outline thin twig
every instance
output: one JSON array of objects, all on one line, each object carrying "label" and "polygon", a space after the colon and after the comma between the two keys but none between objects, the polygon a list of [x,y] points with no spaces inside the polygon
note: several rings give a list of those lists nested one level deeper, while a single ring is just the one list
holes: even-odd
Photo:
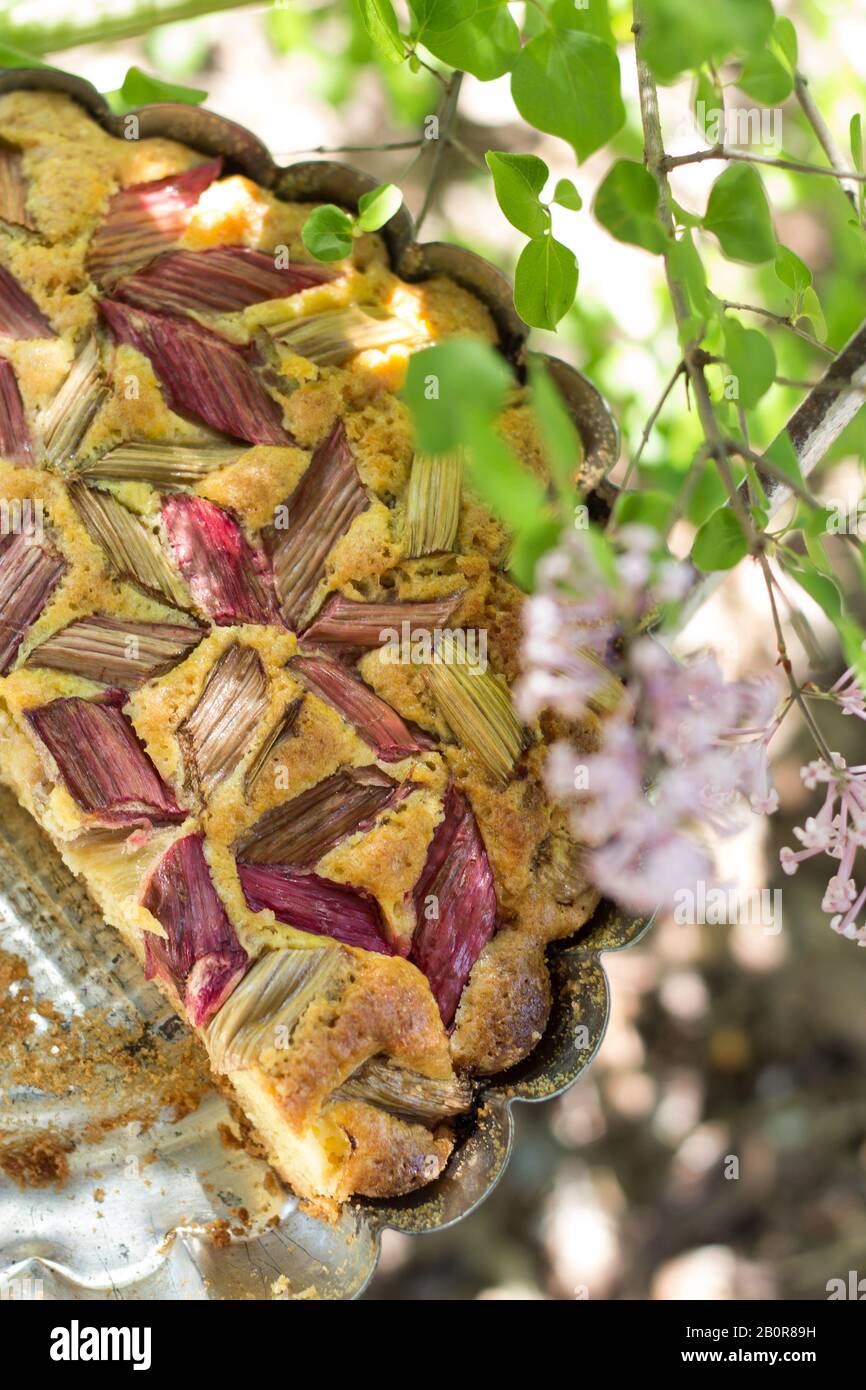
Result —
[{"label": "thin twig", "polygon": [[431,75],[443,88],[447,88],[448,81],[443,74],[418,56],[416,49],[410,47],[407,51],[407,57],[414,59],[417,64]]},{"label": "thin twig", "polygon": [[681,359],[668,381],[658,402],[646,423],[637,449],[629,463],[621,483],[622,489],[626,489],[633,471],[637,468],[656,422],[660,415],[678,379],[686,370],[686,363]]},{"label": "thin twig", "polygon": [[415,227],[416,233],[420,231],[429,211],[436,193],[442,169],[442,161],[456,115],[463,76],[463,71],[455,71],[447,86],[443,100],[440,118],[439,138],[434,152],[429,181],[422,205],[417,217]]},{"label": "thin twig", "polygon": [[[640,16],[641,7],[637,0],[634,6],[634,31],[646,164],[656,180],[659,192],[658,219],[669,240],[673,245],[675,228],[671,207],[671,194],[665,170],[666,161],[655,80],[649,67],[643,59]],[[692,386],[709,456],[713,458],[730,496],[731,504],[743,526],[744,534],[750,539],[750,550],[761,543],[755,536],[748,509],[734,482],[726,447],[704,374],[704,355],[690,342],[684,350],[684,360],[688,379]],[[678,328],[682,329],[690,317],[689,306],[684,286],[673,269],[670,254],[664,256],[667,284]]]},{"label": "thin twig", "polygon": [[754,154],[742,151],[733,151],[717,145],[709,149],[676,156],[666,155],[662,168],[665,173],[677,167],[710,161],[721,161],[754,164],[781,169],[786,171],[827,176],[837,180],[852,180],[858,182],[866,182],[866,173],[847,170],[840,170],[807,162]]},{"label": "thin twig", "polygon": [[793,671],[776,602],[774,589],[778,587],[773,575],[766,555],[761,551],[758,558],[766,584],[777,643],[778,659],[788,681],[791,693],[807,724],[818,748],[828,765],[834,766],[833,756],[807,704]]},{"label": "thin twig", "polygon": [[761,455],[739,441],[733,440],[728,442],[728,451],[752,463],[760,470],[768,474],[784,486],[813,510],[819,509],[821,505],[809,491],[794,478],[779,467],[765,455]]},{"label": "thin twig", "polygon": [[802,329],[795,323],[790,315],[783,315],[760,306],[723,299],[719,301],[725,310],[745,311],[762,316],[768,320],[786,328],[816,349],[832,357],[836,356],[834,351],[806,330]]},{"label": "thin twig", "polygon": [[823,391],[833,393],[840,393],[853,392],[861,395],[866,394],[866,383],[858,383],[848,380],[833,381],[833,379],[825,378],[819,381],[811,381],[795,379],[777,375],[774,382],[778,385],[796,389],[813,391]]},{"label": "thin twig", "polygon": [[305,154],[365,153],[396,151],[415,148],[424,143],[422,137],[411,140],[390,142],[379,144],[366,145],[320,146],[275,152],[275,158],[285,158]]},{"label": "thin twig", "polygon": [[[807,80],[801,71],[796,70],[794,80],[795,94],[802,110],[829,162],[841,180],[847,177],[843,157],[836,143],[833,135],[811,94]],[[855,190],[849,187],[844,190],[855,206],[857,201]]]},{"label": "thin twig", "polygon": [[456,137],[452,131],[448,136],[448,144],[468,162],[472,164],[482,172],[488,175],[489,169],[483,158],[473,151],[462,141]]}]

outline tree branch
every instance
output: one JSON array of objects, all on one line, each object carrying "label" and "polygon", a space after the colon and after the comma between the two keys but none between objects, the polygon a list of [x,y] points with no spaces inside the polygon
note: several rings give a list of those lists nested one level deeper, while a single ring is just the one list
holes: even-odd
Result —
[{"label": "tree branch", "polygon": [[455,71],[447,85],[441,106],[439,137],[434,151],[430,177],[424,199],[415,224],[415,232],[419,232],[433,202],[441,175],[444,153],[449,144],[451,132],[456,116],[462,82],[464,75],[462,71]]},{"label": "tree branch", "polygon": [[[807,80],[801,71],[797,70],[794,79],[795,94],[802,110],[829,162],[841,180],[847,177],[843,157],[836,143],[833,135],[811,94]],[[848,186],[845,191],[852,203],[856,206],[856,190]]]},{"label": "tree branch", "polygon": [[790,315],[786,316],[760,306],[723,299],[719,301],[725,310],[732,310],[749,312],[762,316],[768,320],[786,328],[816,349],[832,357],[836,356],[833,350],[795,323]]},{"label": "tree branch", "polygon": [[[635,0],[633,29],[635,41],[641,113],[646,163],[656,180],[659,192],[658,219],[670,243],[674,242],[675,226],[671,208],[671,195],[666,172],[667,157],[664,148],[655,79],[643,57],[642,46],[641,5]],[[746,503],[736,486],[730,466],[726,442],[723,437],[704,374],[704,357],[692,341],[684,346],[683,358],[688,378],[691,384],[709,455],[715,462],[750,545],[750,549],[760,545],[760,538],[756,536]],[[678,328],[682,330],[690,318],[689,305],[685,289],[672,267],[670,255],[667,251],[664,257],[667,284]]]},{"label": "tree branch", "polygon": [[308,147],[287,151],[278,151],[273,153],[275,158],[288,158],[303,154],[367,153],[395,151],[418,148],[423,142],[422,137],[411,140],[388,142],[383,144],[361,145],[327,146]]},{"label": "tree branch", "polygon": [[837,179],[866,183],[866,174],[848,170],[841,170],[811,163],[769,156],[763,156],[742,151],[733,151],[717,145],[709,149],[676,156],[665,155],[661,170],[666,173],[677,167],[710,161],[722,161],[753,164],[776,168],[792,172],[821,175]]},{"label": "tree branch", "polygon": [[686,370],[685,360],[681,360],[676,367],[665,387],[662,394],[644,427],[637,450],[629,462],[621,483],[622,490],[626,489],[632,473],[638,466],[653,429],[678,379]]}]

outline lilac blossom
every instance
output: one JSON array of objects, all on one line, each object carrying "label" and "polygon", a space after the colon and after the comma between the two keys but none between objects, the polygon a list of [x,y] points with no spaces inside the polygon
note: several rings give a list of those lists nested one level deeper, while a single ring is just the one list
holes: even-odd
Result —
[{"label": "lilac blossom", "polygon": [[[838,870],[829,879],[821,905],[823,911],[831,916],[831,928],[848,939],[866,946],[866,926],[858,924],[856,920],[866,902],[866,882],[860,891],[852,874],[858,849],[866,848],[866,765],[848,767],[840,754],[832,753],[832,764],[821,758],[801,768],[800,774],[806,788],[826,787],[824,801],[816,815],[808,817],[803,826],[794,828],[794,835],[803,847],[798,852],[787,846],[780,853],[781,866],[788,875],[795,874],[801,862],[823,853],[838,861]],[[840,702],[849,697],[839,692]],[[855,712],[842,706],[845,713]]]},{"label": "lilac blossom", "polygon": [[527,602],[523,652],[525,673],[515,692],[520,715],[529,720],[547,707],[570,719],[586,717],[605,675],[596,664],[599,658],[624,682],[618,704],[602,721],[598,751],[582,758],[565,740],[553,745],[545,774],[550,791],[568,806],[573,833],[587,846],[587,869],[601,891],[633,911],[647,912],[672,901],[678,890],[697,891],[697,883],[714,880],[710,837],[730,834],[742,828],[747,807],[760,814],[775,810],[779,800],[769,781],[768,744],[778,725],[778,681],[725,682],[714,656],[705,653],[680,663],[657,640],[639,634],[641,623],[661,605],[681,598],[690,579],[687,566],[657,554],[658,538],[648,528],[631,526],[619,533],[606,573],[586,532],[571,535],[539,565],[540,592]]}]

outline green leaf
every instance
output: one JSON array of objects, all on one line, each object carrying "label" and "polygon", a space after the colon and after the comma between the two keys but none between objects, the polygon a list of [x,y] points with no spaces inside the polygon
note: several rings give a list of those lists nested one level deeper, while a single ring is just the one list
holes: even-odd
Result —
[{"label": "green leaf", "polygon": [[475,338],[455,338],[413,354],[411,358],[402,394],[413,414],[418,448],[423,451],[442,452],[460,447],[465,444],[472,429],[479,427],[490,429],[504,404],[507,391],[513,384],[512,376],[502,357],[490,346]]},{"label": "green leaf", "polygon": [[494,508],[511,531],[516,535],[541,518],[548,505],[545,487],[539,478],[522,463],[496,432],[476,424],[471,427],[466,436],[466,444],[469,454],[469,475],[472,487],[488,504]]},{"label": "green leaf", "polygon": [[740,74],[736,80],[736,86],[762,104],[769,106],[783,102],[793,91],[793,77],[789,68],[768,48],[751,56],[744,64]]},{"label": "green leaf", "polygon": [[409,0],[409,6],[416,23],[413,33],[414,38],[423,39],[426,34],[452,30],[457,25],[473,17],[476,10],[475,0]]},{"label": "green leaf", "polygon": [[697,528],[724,504],[727,496],[726,489],[713,460],[706,459],[701,465],[694,464],[698,471],[698,481],[692,488],[685,510],[686,519]]},{"label": "green leaf", "polygon": [[851,118],[849,130],[851,150],[855,169],[859,172],[864,172],[864,151],[861,114],[857,113]]},{"label": "green leaf", "polygon": [[800,306],[800,317],[805,317],[809,319],[812,325],[815,336],[822,342],[826,341],[827,335],[827,325],[822,308],[815,289],[811,286],[804,292]]},{"label": "green leaf", "polygon": [[784,554],[780,557],[784,571],[801,586],[837,627],[843,619],[841,595],[833,579],[819,571],[807,556],[798,556],[796,565],[788,554]]},{"label": "green leaf", "polygon": [[404,46],[400,36],[396,17],[391,0],[356,0],[363,24],[379,52],[390,62],[402,62],[404,55]]},{"label": "green leaf", "polygon": [[710,138],[707,131],[709,121],[721,120],[722,104],[722,95],[713,78],[706,68],[701,67],[696,76],[692,96],[692,107],[696,123],[703,137],[711,144],[716,144],[716,138]]},{"label": "green leaf", "polygon": [[767,197],[761,179],[749,164],[734,164],[723,172],[712,187],[702,225],[717,236],[724,254],[730,259],[752,263],[759,263],[775,258],[776,246]]},{"label": "green leaf", "polygon": [[151,103],[181,103],[197,105],[206,99],[208,93],[204,90],[190,88],[179,84],[166,82],[145,72],[136,66],[132,66],[128,70],[119,92],[111,94],[117,100],[111,103],[113,110],[117,113]]},{"label": "green leaf", "polygon": [[488,151],[485,158],[493,177],[496,197],[502,211],[510,223],[529,237],[542,237],[550,228],[550,214],[538,199],[549,175],[548,165],[537,156]]},{"label": "green leaf", "polygon": [[620,72],[618,58],[612,48],[597,36],[574,29],[554,27],[545,31],[525,45],[514,63],[511,87],[513,99],[522,117],[537,129],[563,138],[572,145],[580,162],[602,146],[620,129],[626,118],[620,92]]},{"label": "green leaf", "polygon": [[656,179],[642,164],[626,159],[618,159],[612,166],[597,191],[594,206],[595,217],[617,240],[638,246],[657,254],[664,251],[668,241],[658,221],[657,215],[659,191]]},{"label": "green leaf", "polygon": [[328,262],[341,259],[350,254],[352,247],[353,221],[343,209],[331,204],[327,204],[316,208],[310,213],[302,229],[302,239],[307,250],[317,259]]},{"label": "green leaf", "polygon": [[737,515],[729,505],[725,505],[711,515],[699,528],[692,547],[691,556],[696,567],[704,572],[710,572],[731,569],[748,553],[747,540]]},{"label": "green leaf", "polygon": [[662,493],[649,490],[636,491],[619,493],[612,512],[611,524],[619,528],[629,524],[637,524],[650,527],[661,535],[665,535],[670,524],[674,511],[674,500]]},{"label": "green leaf", "polygon": [[765,456],[781,473],[802,485],[803,480],[798,456],[787,430],[783,430],[764,451]]},{"label": "green leaf", "polygon": [[548,17],[551,23],[558,27],[578,30],[595,35],[613,48],[617,44],[612,29],[608,0],[554,0],[547,8]]},{"label": "green leaf", "polygon": [[812,273],[807,264],[789,248],[778,245],[774,268],[777,278],[792,291],[798,299],[812,285]]},{"label": "green leaf", "polygon": [[520,35],[518,27],[503,0],[478,0],[478,4],[472,17],[446,31],[426,32],[421,42],[432,54],[453,68],[467,71],[482,81],[494,80],[508,71],[520,49]]},{"label": "green leaf", "polygon": [[532,411],[550,472],[561,495],[569,501],[573,501],[576,478],[582,454],[582,443],[575,424],[562,396],[539,358],[533,356],[530,360],[529,371]]},{"label": "green leaf", "polygon": [[528,242],[519,258],[515,269],[514,290],[515,307],[526,323],[534,327],[553,330],[574,302],[578,280],[578,267],[573,252],[549,234]]},{"label": "green leaf", "polygon": [[696,69],[708,61],[718,62],[732,53],[751,53],[763,47],[773,26],[774,16],[771,0],[715,0],[702,4],[697,0],[645,0],[642,6],[643,50],[648,64],[661,83],[671,82],[683,71]]},{"label": "green leaf", "polygon": [[542,517],[531,525],[523,528],[514,541],[509,558],[509,573],[524,591],[531,592],[535,585],[535,574],[538,563],[544,555],[556,545],[560,538],[562,529],[559,521],[551,517]]},{"label": "green leaf", "polygon": [[22,67],[27,68],[44,68],[49,67],[39,57],[22,48],[0,41],[0,66],[14,68]]},{"label": "green leaf", "polygon": [[509,566],[512,574],[524,588],[532,588],[536,564],[543,554],[555,544],[561,532],[561,524],[551,513],[544,485],[511,451],[498,433],[488,425],[472,423],[465,437],[469,485],[500,516],[514,537]]},{"label": "green leaf", "polygon": [[384,184],[360,196],[358,203],[357,227],[364,232],[377,231],[394,216],[401,206],[403,199],[401,190],[393,184]]},{"label": "green leaf", "polygon": [[702,317],[708,313],[707,281],[705,271],[690,230],[685,230],[678,239],[668,245],[668,259],[672,270],[677,279],[685,286],[694,313]]},{"label": "green leaf", "polygon": [[772,344],[766,334],[757,329],[744,327],[737,319],[726,317],[723,327],[725,344],[725,355],[731,370],[738,379],[739,391],[739,403],[746,409],[752,409],[772,385],[776,375],[776,357]]},{"label": "green leaf", "polygon": [[866,687],[866,652],[864,646],[866,635],[860,625],[844,614],[836,625],[842,640],[843,651],[848,665],[854,669],[858,681],[861,687]]},{"label": "green leaf", "polygon": [[558,180],[555,189],[553,203],[573,211],[578,211],[583,207],[582,199],[573,182],[566,178]]},{"label": "green leaf", "polygon": [[775,21],[772,32],[771,41],[780,51],[792,74],[796,71],[798,59],[798,43],[796,30],[791,20],[785,16],[778,16]]}]

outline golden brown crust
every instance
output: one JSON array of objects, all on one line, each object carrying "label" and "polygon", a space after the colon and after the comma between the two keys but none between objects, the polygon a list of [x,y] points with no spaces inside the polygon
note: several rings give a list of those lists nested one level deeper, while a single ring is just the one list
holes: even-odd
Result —
[{"label": "golden brown crust", "polygon": [[[437,749],[379,768],[409,787],[401,801],[322,856],[312,868],[324,878],[365,891],[378,905],[393,957],[342,947],[332,986],[297,1021],[289,1047],[263,1051],[256,1066],[231,1079],[284,1175],[307,1197],[393,1194],[419,1186],[442,1170],[453,1138],[360,1101],[330,1102],[331,1094],[364,1062],[378,1056],[431,1078],[449,1079],[456,1065],[485,1075],[510,1065],[538,1042],[551,1001],[543,944],[581,926],[597,902],[563,818],[543,787],[545,744],[566,733],[589,749],[594,728],[565,729],[549,719],[534,727],[505,787],[472,752],[458,745],[416,664],[388,664],[373,650],[358,663],[359,674],[393,709],[437,740]],[[200,830],[213,886],[250,961],[275,948],[311,946],[311,936],[248,906],[238,877],[235,842],[264,814],[342,769],[363,768],[376,760],[370,746],[334,708],[304,687],[287,665],[297,653],[297,636],[276,626],[212,626],[182,663],[134,692],[123,707],[152,762],[189,814],[183,825],[153,832],[145,845],[128,854],[77,841],[83,817],[56,771],[30,741],[24,711],[69,694],[93,699],[103,687],[50,669],[21,667],[34,647],[75,619],[101,613],[139,621],[175,621],[177,614],[115,575],[72,507],[64,476],[0,463],[0,497],[38,499],[68,569],[22,644],[15,668],[0,680],[0,772],[53,839],[141,960],[147,932],[165,933],[140,901],[146,878],[176,837]],[[406,496],[414,449],[409,412],[398,396],[410,354],[401,344],[329,367],[274,349],[267,386],[296,445],[250,447],[190,490],[227,510],[252,542],[290,497],[337,420],[341,420],[368,503],[332,548],[305,620],[334,592],[355,600],[420,602],[454,596],[450,625],[484,632],[490,670],[512,682],[518,673],[524,597],[504,572],[509,536],[482,501],[464,489],[455,553],[407,558]],[[0,137],[20,147],[38,238],[0,233],[0,259],[53,322],[56,338],[4,342],[29,418],[38,424],[86,338],[95,332],[108,392],[78,448],[78,460],[96,459],[121,442],[204,443],[211,432],[170,409],[148,358],[129,346],[115,346],[100,317],[87,261],[88,241],[117,189],[186,170],[201,156],[168,140],[117,141],[66,97],[15,91],[0,97]],[[450,1041],[426,977],[407,959],[416,926],[414,895],[451,779],[469,802],[493,871],[500,931],[484,948],[466,985]],[[482,301],[446,277],[406,284],[390,271],[383,239],[365,235],[333,281],[207,322],[235,344],[266,341],[268,324],[353,305],[380,304],[438,340],[468,333],[495,343],[496,326]],[[245,779],[259,744],[251,746],[206,801],[192,786],[176,732],[198,702],[215,662],[234,642],[255,649],[268,683],[262,734],[298,699],[296,723],[249,789]],[[244,176],[219,177],[201,197],[180,244],[189,250],[238,245],[304,257],[301,230],[310,207],[282,202]],[[534,472],[544,475],[543,453],[524,394],[517,390],[498,427],[506,442]],[[159,534],[161,494],[146,482],[106,485],[143,524]],[[292,1131],[284,1156],[275,1131],[282,1126]],[[160,979],[160,987],[180,1011],[178,992]]]},{"label": "golden brown crust", "polygon": [[447,1042],[437,1009],[425,979],[415,967],[405,960],[355,951],[345,953],[348,961],[343,988],[336,997],[317,1001],[304,1016],[292,1038],[292,1046],[269,1066],[274,1092],[289,1122],[302,1130],[332,1092],[366,1059],[384,1052],[398,1064],[428,1076],[444,1079],[452,1074]]},{"label": "golden brown crust", "polygon": [[422,1125],[403,1121],[378,1108],[363,1102],[340,1102],[328,1107],[327,1116],[342,1129],[350,1143],[351,1153],[344,1165],[337,1194],[341,1199],[355,1193],[374,1198],[402,1195],[427,1184],[440,1174],[453,1148],[453,1136],[446,1125],[433,1132]]},{"label": "golden brown crust", "polygon": [[551,1007],[550,981],[543,945],[514,930],[501,930],[485,947],[474,966],[461,999],[451,1040],[451,1055],[455,1066],[482,1075],[490,1075],[512,1066],[534,1048],[544,1032]]}]

